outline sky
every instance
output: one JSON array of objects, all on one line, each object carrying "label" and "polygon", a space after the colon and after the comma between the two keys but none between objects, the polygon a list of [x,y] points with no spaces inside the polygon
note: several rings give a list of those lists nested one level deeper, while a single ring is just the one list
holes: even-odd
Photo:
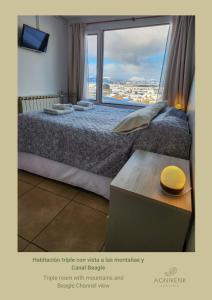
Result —
[{"label": "sky", "polygon": [[[161,71],[169,26],[167,25],[161,25],[163,26],[158,26],[135,28],[120,30],[105,31],[104,36],[104,67],[103,76],[113,78],[111,79],[130,80],[136,81],[143,80],[160,80]],[[96,60],[97,46],[95,36],[89,36],[88,49],[89,77],[96,77]]]}]

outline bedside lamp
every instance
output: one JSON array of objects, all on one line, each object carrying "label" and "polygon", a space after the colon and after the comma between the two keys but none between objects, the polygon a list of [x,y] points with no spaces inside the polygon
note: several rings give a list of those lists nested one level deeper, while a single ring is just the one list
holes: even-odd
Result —
[{"label": "bedside lamp", "polygon": [[175,105],[175,108],[179,110],[183,110],[184,108],[182,104],[178,103]]},{"label": "bedside lamp", "polygon": [[160,184],[164,191],[170,194],[176,195],[180,194],[183,190],[185,185],[186,179],[186,177],[184,171],[180,168],[176,166],[167,166],[162,170],[160,178]]}]

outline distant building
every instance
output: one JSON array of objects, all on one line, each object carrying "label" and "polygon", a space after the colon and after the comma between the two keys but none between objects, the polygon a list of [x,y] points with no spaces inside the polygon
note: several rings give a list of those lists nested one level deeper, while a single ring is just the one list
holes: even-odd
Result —
[{"label": "distant building", "polygon": [[[111,103],[115,102],[118,103],[133,103],[134,105],[149,104],[155,103],[157,100],[157,96],[159,87],[159,83],[155,80],[139,82],[127,81],[122,81],[114,80],[109,77],[104,77],[103,82],[103,96],[104,102],[108,101]],[[96,82],[93,82],[95,78],[90,78],[89,87],[89,97],[95,99],[96,97]]]}]

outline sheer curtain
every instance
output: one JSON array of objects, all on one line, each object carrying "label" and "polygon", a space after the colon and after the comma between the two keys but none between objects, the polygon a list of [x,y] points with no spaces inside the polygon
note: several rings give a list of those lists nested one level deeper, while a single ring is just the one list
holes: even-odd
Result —
[{"label": "sheer curtain", "polygon": [[88,81],[89,75],[89,71],[88,54],[88,40],[86,36],[85,41],[85,58],[84,73],[84,77],[83,94],[83,98],[88,99],[89,97],[88,93],[89,89],[89,85]]},{"label": "sheer curtain", "polygon": [[86,24],[82,24],[78,23],[80,24],[73,24],[71,25],[70,36],[70,61],[69,84],[69,96],[70,100],[72,103],[76,103],[78,101],[83,98],[84,82],[85,59],[85,30]]},{"label": "sheer curtain", "polygon": [[168,58],[167,65],[163,95],[163,99],[168,101],[170,106],[177,106],[182,109],[186,111],[187,106],[190,88],[191,86],[195,68],[195,16],[175,16],[173,18],[172,31]]}]

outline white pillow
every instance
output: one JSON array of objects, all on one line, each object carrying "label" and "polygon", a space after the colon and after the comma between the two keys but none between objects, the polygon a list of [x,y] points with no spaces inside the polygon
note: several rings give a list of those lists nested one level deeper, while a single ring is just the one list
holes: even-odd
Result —
[{"label": "white pillow", "polygon": [[128,115],[120,122],[114,127],[113,131],[117,133],[127,133],[139,130],[148,127],[152,119],[167,105],[167,101],[163,101],[150,105],[149,105],[144,108],[142,108],[133,112]]}]

